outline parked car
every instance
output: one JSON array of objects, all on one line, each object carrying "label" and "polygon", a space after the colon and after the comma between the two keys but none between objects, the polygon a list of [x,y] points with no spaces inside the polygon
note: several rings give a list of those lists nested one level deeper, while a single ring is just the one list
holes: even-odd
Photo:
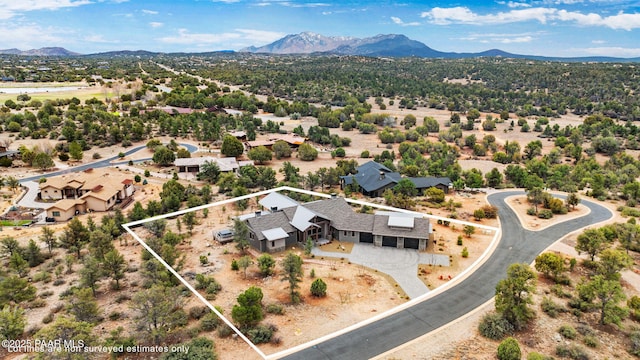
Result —
[{"label": "parked car", "polygon": [[219,243],[224,244],[233,241],[234,233],[234,231],[230,229],[220,229],[222,230],[214,231],[213,235],[214,239],[218,241]]}]

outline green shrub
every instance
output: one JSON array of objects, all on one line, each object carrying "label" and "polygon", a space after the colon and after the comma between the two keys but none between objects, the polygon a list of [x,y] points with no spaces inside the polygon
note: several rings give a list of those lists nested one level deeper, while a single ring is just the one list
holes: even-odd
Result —
[{"label": "green shrub", "polygon": [[539,218],[544,219],[549,219],[553,217],[553,213],[551,210],[547,209],[542,209],[544,210],[539,211],[538,216]]},{"label": "green shrub", "polygon": [[623,207],[621,214],[626,217],[630,216],[633,217],[640,217],[640,209],[638,209],[627,207]]},{"label": "green shrub", "polygon": [[541,308],[546,314],[552,318],[556,318],[557,316],[560,312],[564,312],[564,310],[561,306],[556,303],[551,299],[547,297],[544,297],[541,303]]},{"label": "green shrub", "polygon": [[467,247],[464,247],[462,251],[461,255],[463,258],[467,258],[469,256],[469,252]]},{"label": "green shrub", "polygon": [[497,356],[499,360],[520,360],[522,355],[521,356],[521,351],[517,340],[512,337],[508,337],[508,338],[501,342],[497,350]]},{"label": "green shrub", "polygon": [[584,337],[583,341],[585,344],[586,345],[592,348],[597,348],[599,345],[598,339],[594,336],[593,335],[589,335]]},{"label": "green shrub", "polygon": [[506,336],[512,333],[514,329],[512,324],[511,324],[499,314],[494,313],[490,313],[485,315],[482,319],[479,325],[478,329],[481,335],[490,339],[495,340],[500,340]]},{"label": "green shrub", "polygon": [[310,291],[313,296],[320,297],[324,297],[326,294],[327,286],[325,282],[321,279],[319,278],[315,280],[314,280],[312,284],[311,285]]},{"label": "green shrub", "polygon": [[259,325],[247,331],[247,337],[255,344],[266,343],[270,342],[273,335],[272,327],[263,325]]},{"label": "green shrub", "polygon": [[576,330],[573,326],[569,325],[563,325],[559,328],[558,332],[565,338],[570,339],[575,339],[577,335],[577,331]]},{"label": "green shrub", "polygon": [[229,326],[225,324],[225,325],[218,327],[217,332],[219,337],[224,338],[229,337],[233,332],[233,331]]},{"label": "green shrub", "polygon": [[553,357],[545,355],[536,352],[532,352],[528,354],[527,359],[528,360],[553,360]]},{"label": "green shrub", "polygon": [[590,358],[589,354],[587,353],[585,349],[578,345],[565,345],[564,344],[556,346],[556,355],[562,357],[566,357],[575,360],[589,360]]},{"label": "green shrub", "polygon": [[640,356],[640,331],[634,331],[629,334],[631,345],[631,346],[629,350],[630,353],[636,356]]},{"label": "green shrub", "polygon": [[231,263],[231,268],[233,271],[237,271],[239,270],[239,266],[237,260],[235,259],[233,259]]},{"label": "green shrub", "polygon": [[285,313],[284,308],[282,305],[278,304],[270,304],[266,306],[266,312],[272,314],[281,315]]},{"label": "green shrub", "polygon": [[[203,331],[211,331],[215,329],[220,325],[222,321],[220,319],[214,312],[210,311],[203,316],[202,317],[200,322],[200,326]],[[229,330],[231,330],[227,325],[223,326],[229,328]]]},{"label": "green shrub", "polygon": [[198,320],[208,313],[210,313],[210,309],[206,306],[195,306],[189,309],[189,317],[195,320]]},{"label": "green shrub", "polygon": [[529,215],[534,216],[536,215],[536,209],[532,207],[531,207],[529,208],[528,208],[526,212],[528,216]]}]

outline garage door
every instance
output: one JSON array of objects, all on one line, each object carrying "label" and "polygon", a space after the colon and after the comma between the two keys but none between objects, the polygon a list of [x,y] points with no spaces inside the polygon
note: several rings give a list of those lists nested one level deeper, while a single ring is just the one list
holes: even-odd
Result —
[{"label": "garage door", "polygon": [[383,236],[382,242],[382,246],[397,247],[397,237]]},{"label": "garage door", "polygon": [[411,249],[419,249],[419,239],[415,238],[405,238],[404,241],[404,248]]},{"label": "garage door", "polygon": [[372,233],[362,233],[361,231],[360,236],[360,240],[358,240],[362,243],[372,243],[374,242]]}]

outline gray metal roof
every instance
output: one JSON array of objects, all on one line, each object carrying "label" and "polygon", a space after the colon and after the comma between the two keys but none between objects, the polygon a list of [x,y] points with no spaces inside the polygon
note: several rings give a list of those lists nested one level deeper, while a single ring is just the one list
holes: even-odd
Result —
[{"label": "gray metal roof", "polygon": [[424,218],[414,218],[414,227],[410,229],[406,228],[394,227],[389,227],[389,216],[380,215],[376,215],[372,232],[375,235],[416,238],[423,239],[429,239],[429,220]]},{"label": "gray metal roof", "polygon": [[317,214],[303,206],[298,206],[290,223],[292,226],[301,231],[306,231],[309,227],[314,226],[318,226],[315,224],[310,222],[313,218],[317,216]]},{"label": "gray metal roof", "polygon": [[280,227],[276,228],[262,231],[263,236],[267,239],[266,240],[270,241],[287,238],[288,236],[287,232],[286,232]]},{"label": "gray metal roof", "polygon": [[265,238],[262,232],[268,230],[280,227],[287,233],[291,233],[295,230],[289,223],[289,219],[284,212],[279,211],[274,213],[263,215],[256,217],[252,217],[246,220],[249,226],[257,236],[258,240],[263,240]]},{"label": "gray metal roof", "polygon": [[274,209],[279,210],[290,207],[294,207],[299,205],[299,203],[287,196],[276,192],[272,192],[267,195],[258,201],[260,205],[261,205],[267,209],[270,210]]}]

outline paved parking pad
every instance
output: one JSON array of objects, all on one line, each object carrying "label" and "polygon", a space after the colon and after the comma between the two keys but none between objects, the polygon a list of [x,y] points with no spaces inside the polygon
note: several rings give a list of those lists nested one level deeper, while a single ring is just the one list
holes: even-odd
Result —
[{"label": "paved parking pad", "polygon": [[427,253],[421,253],[413,249],[401,249],[389,247],[376,247],[371,244],[366,244],[356,243],[350,254],[323,251],[317,248],[312,249],[312,253],[317,256],[335,257],[339,257],[347,259],[352,263],[362,265],[382,272],[391,276],[411,299],[415,298],[429,292],[428,288],[418,277],[418,264],[432,264],[435,266],[449,266],[449,257],[446,255],[442,255]]}]

